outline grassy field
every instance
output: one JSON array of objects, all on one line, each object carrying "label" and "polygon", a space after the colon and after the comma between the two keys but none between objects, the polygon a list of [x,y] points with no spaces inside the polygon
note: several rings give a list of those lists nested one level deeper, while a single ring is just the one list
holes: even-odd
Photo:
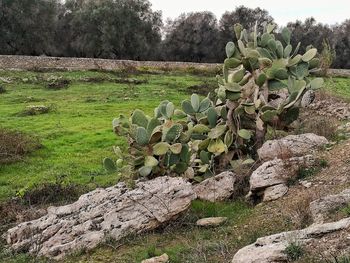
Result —
[{"label": "grassy field", "polygon": [[[123,138],[116,138],[111,129],[111,121],[121,113],[129,115],[133,109],[139,108],[150,114],[160,101],[167,99],[173,101],[177,106],[192,92],[201,92],[205,94],[200,88],[188,88],[195,85],[215,87],[215,78],[196,75],[177,74],[139,74],[128,76],[122,74],[101,72],[55,72],[41,73],[35,72],[1,71],[0,77],[8,79],[11,83],[0,84],[8,91],[0,95],[0,127],[21,131],[34,136],[38,138],[42,145],[41,149],[34,152],[22,161],[13,164],[0,166],[0,201],[15,196],[18,191],[22,192],[44,182],[55,182],[56,178],[64,177],[66,182],[71,182],[86,186],[90,189],[100,186],[105,186],[113,184],[119,179],[113,174],[107,174],[100,163],[105,156],[112,156],[112,145],[118,145],[125,149],[126,144]],[[327,79],[326,91],[350,100],[350,80],[343,78]],[[54,110],[47,114],[32,116],[24,116],[20,114],[29,105],[41,105],[52,106]],[[61,78],[72,81],[68,88],[59,90],[51,90],[46,87],[52,78]],[[127,83],[117,83],[124,79],[139,80],[141,84]]]},{"label": "grassy field", "polygon": [[[115,83],[126,78],[115,73],[91,72],[65,72],[45,73],[2,71],[0,77],[9,79],[12,83],[2,84],[8,92],[0,94],[0,127],[21,131],[34,136],[40,140],[43,147],[26,157],[23,161],[7,165],[0,165],[0,201],[12,197],[18,192],[44,182],[54,182],[56,178],[64,176],[66,181],[86,185],[90,188],[114,184],[117,180],[116,175],[106,173],[101,164],[103,158],[107,156],[113,157],[112,146],[117,145],[126,148],[124,139],[116,137],[112,131],[111,121],[121,113],[129,115],[133,109],[139,108],[150,114],[160,101],[167,99],[178,105],[189,95],[186,89],[190,86],[206,83],[215,84],[215,79],[201,76],[181,75],[133,75],[132,79],[141,80],[142,84],[124,83]],[[19,114],[29,105],[41,105],[52,106],[55,110],[47,114],[32,116],[23,116]],[[51,90],[46,87],[49,79],[54,77],[60,77],[72,81],[68,88],[59,90]]]}]

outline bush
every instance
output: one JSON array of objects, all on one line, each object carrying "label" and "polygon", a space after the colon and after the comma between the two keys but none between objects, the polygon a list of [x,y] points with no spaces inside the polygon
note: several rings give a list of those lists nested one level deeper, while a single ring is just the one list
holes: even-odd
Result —
[{"label": "bush", "polygon": [[6,91],[5,87],[4,87],[0,85],[0,94],[6,93]]},{"label": "bush", "polygon": [[20,160],[27,154],[37,149],[41,146],[37,139],[24,134],[20,132],[12,131],[2,128],[0,128],[0,164],[6,164],[15,162]]},{"label": "bush", "polygon": [[317,52],[316,48],[309,47],[304,55],[298,55],[299,45],[293,50],[290,43],[291,33],[286,27],[281,33],[284,44],[277,40],[273,32],[276,26],[269,24],[263,34],[258,34],[256,26],[253,32],[249,33],[238,23],[234,27],[238,43],[229,42],[226,47],[227,58],[224,62],[223,76],[217,76],[219,86],[214,94],[202,99],[196,94],[192,95],[190,99],[182,102],[181,109],[176,109],[172,102],[164,101],[154,110],[154,116],[148,116],[140,110],[135,110],[129,120],[123,115],[113,121],[113,128],[117,135],[127,136],[129,144],[129,157],[125,158],[118,147],[116,149],[117,163],[107,157],[104,161],[106,169],[112,172],[116,171],[125,165],[129,166],[140,176],[149,178],[169,174],[178,174],[195,181],[200,181],[232,166],[243,165],[251,165],[255,163],[256,151],[264,141],[268,126],[278,130],[287,129],[289,125],[299,117],[299,105],[306,106],[310,103],[316,89],[320,88],[323,84],[323,79],[317,78],[312,80],[308,78],[310,71],[319,65],[319,60],[316,56]]},{"label": "bush", "polygon": [[289,260],[291,261],[295,261],[299,259],[303,256],[304,252],[302,246],[298,244],[293,242],[294,243],[289,244],[287,248],[285,249],[285,253],[286,253]]},{"label": "bush", "polygon": [[47,88],[51,90],[59,90],[68,88],[68,85],[69,87],[71,81],[66,79],[58,78],[54,78],[47,80],[50,82],[47,84]]}]

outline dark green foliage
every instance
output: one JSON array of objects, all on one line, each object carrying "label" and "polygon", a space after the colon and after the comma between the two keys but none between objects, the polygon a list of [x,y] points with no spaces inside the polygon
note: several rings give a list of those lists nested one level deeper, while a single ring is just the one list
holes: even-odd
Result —
[{"label": "dark green foliage", "polygon": [[58,4],[57,0],[13,0],[9,1],[0,1],[0,8],[1,12],[0,21],[0,54],[31,55],[51,54],[54,49],[54,40],[56,17],[58,9]]},{"label": "dark green foliage", "polygon": [[169,21],[166,26],[167,32],[166,37],[162,45],[163,53],[164,57],[168,60],[204,62],[217,62],[222,49],[219,42],[219,30],[217,25],[217,21],[213,13],[209,12],[197,12],[195,13],[183,14],[173,21]]}]

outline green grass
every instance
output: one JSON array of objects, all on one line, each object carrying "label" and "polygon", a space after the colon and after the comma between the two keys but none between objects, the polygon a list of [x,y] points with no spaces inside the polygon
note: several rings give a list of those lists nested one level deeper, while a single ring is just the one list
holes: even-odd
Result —
[{"label": "green grass", "polygon": [[[117,79],[117,75],[112,73],[88,72],[66,72],[44,73],[9,71],[1,71],[0,76],[11,79],[13,83],[5,85],[7,92],[0,95],[0,125],[5,128],[22,131],[38,137],[44,147],[35,152],[21,162],[0,166],[0,201],[15,195],[17,191],[43,182],[52,181],[58,176],[63,175],[71,182],[87,185],[91,188],[114,184],[117,180],[116,175],[106,173],[101,164],[102,159],[107,156],[113,157],[112,146],[117,144],[126,150],[126,143],[124,138],[117,138],[112,131],[111,126],[112,119],[120,114],[128,115],[136,108],[140,108],[150,115],[161,100],[169,99],[177,105],[188,96],[185,91],[188,86],[200,84],[204,81],[216,81],[212,78],[186,75],[179,76],[165,75],[142,75],[132,76],[132,78],[144,79],[148,82],[141,85],[117,84],[110,81],[98,83],[80,81],[86,78],[96,78]],[[54,105],[57,110],[48,114],[33,116],[21,116],[17,115],[29,105]],[[72,84],[66,89],[55,91],[46,89],[44,80],[52,76],[63,77],[71,80]]]},{"label": "green grass", "polygon": [[330,93],[348,101],[350,101],[350,78],[329,78],[325,79],[325,87],[326,85],[325,91],[330,92]]}]

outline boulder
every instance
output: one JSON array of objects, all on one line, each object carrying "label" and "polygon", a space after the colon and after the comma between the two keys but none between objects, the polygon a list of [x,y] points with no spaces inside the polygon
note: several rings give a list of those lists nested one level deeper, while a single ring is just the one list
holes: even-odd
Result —
[{"label": "boulder", "polygon": [[309,154],[314,150],[318,149],[328,143],[328,140],[324,137],[316,135],[311,133],[296,135],[290,135],[278,140],[270,140],[266,141],[263,145],[258,151],[259,158],[264,161],[271,160],[276,159],[274,158],[284,159],[292,157],[299,157],[304,155]]},{"label": "boulder", "polygon": [[287,183],[288,185],[288,181],[293,180],[297,175],[298,171],[301,167],[305,167],[305,168],[313,166],[315,162],[314,158],[310,155],[300,157],[295,157],[288,159],[284,160],[280,159],[275,159],[264,163],[255,170],[252,174],[250,178],[250,191],[249,196],[263,196],[263,201],[269,201],[274,200],[286,194],[288,190]]},{"label": "boulder", "polygon": [[189,207],[192,200],[196,198],[190,183],[179,177],[160,177],[146,182],[138,182],[135,189],[129,189],[124,183],[120,183],[115,186],[104,189],[98,189],[81,196],[75,203],[65,206],[48,208],[48,214],[34,221],[22,223],[7,232],[7,242],[14,251],[28,251],[29,253],[56,259],[61,259],[66,255],[82,249],[90,250],[108,238],[119,239],[133,233],[138,233],[153,229],[177,217]]},{"label": "boulder", "polygon": [[207,218],[199,219],[196,223],[197,226],[207,227],[214,226],[218,226],[222,224],[227,221],[227,217],[209,217],[211,218]]},{"label": "boulder", "polygon": [[165,263],[169,262],[169,256],[165,253],[160,256],[155,257],[148,259],[143,260],[141,263]]},{"label": "boulder", "polygon": [[347,189],[342,192],[338,194],[332,195],[327,196],[314,201],[310,203],[310,210],[313,220],[314,223],[323,223],[325,218],[329,212],[334,211],[340,208],[347,206],[350,202],[350,189]]},{"label": "boulder", "polygon": [[350,218],[346,218],[339,221],[331,223],[313,225],[307,228],[300,230],[285,232],[265,237],[258,238],[256,242],[241,249],[236,253],[231,263],[258,263],[289,262],[287,255],[285,252],[286,248],[293,242],[302,246],[312,240],[318,240],[327,234],[342,230],[348,230],[350,227]]},{"label": "boulder", "polygon": [[289,187],[284,184],[280,184],[272,186],[266,188],[263,195],[263,201],[268,202],[266,201],[271,201],[276,200],[282,197],[286,194],[287,194]]},{"label": "boulder", "polygon": [[212,202],[219,201],[223,201],[228,199],[232,196],[235,191],[235,184],[237,179],[235,174],[229,171],[227,171],[213,177],[209,178],[194,186],[193,189],[196,194],[198,199]]}]

